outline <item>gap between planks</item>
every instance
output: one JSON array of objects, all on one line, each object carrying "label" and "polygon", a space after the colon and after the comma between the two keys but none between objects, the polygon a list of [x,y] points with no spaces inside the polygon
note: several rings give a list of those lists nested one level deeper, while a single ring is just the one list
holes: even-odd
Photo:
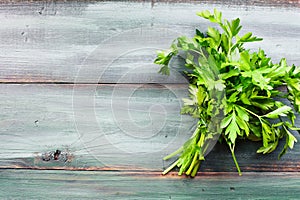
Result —
[{"label": "gap between planks", "polygon": [[66,169],[57,167],[58,168],[44,168],[40,167],[22,168],[1,168],[0,166],[0,171],[20,170],[21,171],[25,170],[34,171],[64,171],[85,172],[83,171],[90,172],[104,173],[106,174],[110,173],[119,174],[126,176],[149,178],[173,178],[177,179],[186,178],[199,179],[206,178],[225,177],[232,178],[245,177],[243,178],[252,177],[281,177],[285,178],[292,177],[300,177],[300,172],[243,172],[241,177],[237,172],[198,172],[196,176],[192,178],[192,177],[184,175],[179,176],[177,171],[170,172],[166,175],[162,175],[162,171],[143,169],[135,169],[115,168],[105,167],[99,168],[95,167],[89,168],[70,168]]}]

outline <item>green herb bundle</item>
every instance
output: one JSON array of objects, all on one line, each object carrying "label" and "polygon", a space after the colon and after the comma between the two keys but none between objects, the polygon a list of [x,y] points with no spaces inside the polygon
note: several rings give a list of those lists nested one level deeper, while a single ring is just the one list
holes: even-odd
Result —
[{"label": "green herb bundle", "polygon": [[[261,146],[256,152],[265,154],[274,151],[281,139],[285,139],[285,144],[278,158],[287,152],[288,148],[292,149],[295,142],[297,141],[292,132],[300,129],[295,126],[296,112],[300,112],[300,68],[295,66],[288,66],[284,58],[277,64],[273,64],[261,48],[255,53],[243,47],[245,43],[263,40],[254,36],[249,32],[242,36],[238,35],[242,27],[239,18],[229,21],[222,18],[222,13],[215,9],[213,13],[206,11],[197,13],[197,15],[218,25],[219,29],[210,26],[205,34],[198,30],[193,38],[182,36],[176,39],[168,50],[158,52],[155,63],[161,65],[160,74],[170,75],[169,63],[172,57],[181,56],[185,63],[184,68],[189,80],[189,98],[183,99],[184,104],[180,114],[188,114],[197,119],[198,123],[193,135],[181,148],[163,159],[165,160],[180,154],[179,158],[162,173],[167,173],[175,167],[179,167],[179,175],[185,174],[193,177],[197,174],[200,164],[218,139],[226,142],[230,150],[239,175],[241,175],[241,171],[235,156],[234,151],[237,139],[247,139],[253,141],[261,141]],[[288,99],[293,107],[286,105],[284,99]],[[281,90],[286,87],[286,91]]]}]

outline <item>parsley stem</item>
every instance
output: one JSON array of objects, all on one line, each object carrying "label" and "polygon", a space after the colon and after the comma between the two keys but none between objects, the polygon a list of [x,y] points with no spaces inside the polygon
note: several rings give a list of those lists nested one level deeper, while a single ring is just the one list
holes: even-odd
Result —
[{"label": "parsley stem", "polygon": [[239,176],[243,175],[242,174],[238,163],[234,152],[235,145],[233,144],[234,145],[229,145],[230,150],[232,155],[232,157],[236,166]]},{"label": "parsley stem", "polygon": [[193,160],[189,168],[186,173],[186,175],[190,175],[192,171],[195,167],[194,167],[196,164],[197,163],[199,154],[196,152],[193,158]]},{"label": "parsley stem", "polygon": [[[190,175],[192,172],[193,174],[196,169],[196,173],[199,167],[200,163],[199,161],[202,156],[200,157],[198,156],[202,155],[202,148],[204,144],[205,136],[204,132],[203,134],[202,132],[201,135],[197,144],[197,145],[200,149],[199,153],[197,152],[195,152],[195,154],[193,158],[193,160],[189,168],[186,173],[186,175]],[[199,134],[200,133],[200,131],[198,127],[196,130],[197,132],[195,133]]]},{"label": "parsley stem", "polygon": [[202,162],[198,160],[197,163],[196,163],[194,168],[193,169],[192,174],[191,172],[191,177],[195,177],[195,176],[197,173],[201,163]]},{"label": "parsley stem", "polygon": [[244,107],[240,106],[238,106],[242,109],[243,109],[249,113],[253,115],[259,119],[261,122],[261,116],[260,116],[256,114],[250,110]]},{"label": "parsley stem", "polygon": [[179,160],[179,159],[176,161],[170,166],[165,170],[162,172],[162,175],[165,175],[170,171],[178,164]]},{"label": "parsley stem", "polygon": [[163,160],[167,160],[182,152],[184,148],[183,147],[182,145],[181,147],[172,153],[167,156],[163,158]]}]

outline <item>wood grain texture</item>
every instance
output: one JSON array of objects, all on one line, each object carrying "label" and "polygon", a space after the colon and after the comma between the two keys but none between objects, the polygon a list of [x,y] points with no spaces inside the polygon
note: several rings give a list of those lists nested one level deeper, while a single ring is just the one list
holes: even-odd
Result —
[{"label": "wood grain texture", "polygon": [[240,177],[233,175],[220,173],[208,174],[203,174],[194,179],[183,179],[173,176],[163,177],[156,173],[130,173],[108,172],[86,172],[54,171],[0,170],[0,198],[3,199],[97,199],[195,199],[268,199],[276,200],[289,199],[298,199],[300,192],[300,173],[281,173],[275,174],[266,173],[256,174],[250,173]]},{"label": "wood grain texture", "polygon": [[[299,1],[297,0],[288,0],[290,1],[284,0],[250,0],[246,1],[242,0],[203,0],[200,2],[210,4],[220,4],[228,6],[229,5],[251,5],[258,6],[275,7],[279,7],[283,8],[288,7],[295,7],[299,6]],[[150,2],[152,6],[154,6],[159,3],[186,3],[195,4],[199,3],[198,1],[194,0],[159,0],[161,1],[153,0],[130,0],[130,2],[148,3]],[[53,4],[69,2],[75,2],[78,4],[89,2],[89,3],[104,2],[100,0],[90,0],[86,1],[82,0],[55,0],[55,1],[48,2],[49,5]],[[27,3],[32,3],[34,2],[31,0],[0,0],[0,3],[9,4]],[[35,3],[39,2],[44,3],[48,1],[42,0],[37,0],[33,3]],[[105,2],[109,2],[109,1],[113,2],[113,0],[108,0]]]},{"label": "wood grain texture", "polygon": [[19,82],[92,83],[181,83],[185,81],[179,74],[172,73],[172,77],[168,78],[160,76],[156,73],[159,67],[153,64],[156,49],[168,48],[172,40],[180,35],[192,36],[195,29],[206,30],[208,23],[196,16],[196,12],[205,9],[211,10],[215,7],[223,11],[225,17],[230,18],[240,17],[245,31],[252,31],[256,35],[265,38],[263,42],[248,46],[253,49],[260,47],[266,49],[266,53],[276,62],[282,57],[286,57],[289,63],[299,65],[300,34],[299,13],[299,2],[295,1],[296,6],[276,8],[272,7],[257,7],[250,2],[236,1],[229,6],[204,2],[180,3],[182,4],[158,2],[153,3],[149,2],[88,2],[74,1],[68,2],[44,1],[27,3],[17,2],[13,4],[0,4],[0,82]]},{"label": "wood grain texture", "polygon": [[[33,84],[31,85],[0,85],[1,107],[1,125],[0,129],[1,135],[1,166],[14,166],[18,167],[39,166],[64,166],[70,163],[58,162],[43,162],[40,158],[42,153],[59,149],[65,151],[69,150],[77,158],[72,161],[71,166],[80,167],[89,166],[94,167],[124,165],[154,168],[161,168],[162,164],[161,157],[161,151],[165,149],[169,152],[175,149],[182,141],[177,139],[182,134],[189,131],[194,122],[189,117],[180,115],[181,97],[187,93],[187,85],[63,85]],[[135,159],[131,158],[137,155]],[[190,136],[186,135],[185,139]]]},{"label": "wood grain texture", "polygon": [[[263,42],[247,46],[252,49],[263,47],[276,63],[282,57],[287,57],[289,64],[300,64],[300,46],[299,1],[230,1],[183,1],[167,0],[163,2],[149,1],[14,1],[0,1],[0,84],[0,101],[0,199],[233,199],[298,199],[300,192],[300,144],[295,144],[293,151],[289,151],[281,160],[276,159],[280,149],[269,155],[255,154],[261,144],[239,141],[236,148],[236,156],[244,175],[238,176],[226,144],[217,144],[203,163],[196,179],[178,177],[175,171],[166,176],[161,176],[161,171],[174,161],[163,162],[162,158],[182,145],[189,138],[196,122],[188,116],[180,116],[181,98],[187,96],[187,81],[178,71],[179,66],[177,60],[172,61],[173,72],[169,78],[156,74],[159,67],[153,64],[156,49],[167,48],[173,39],[180,35],[192,36],[195,28],[205,30],[209,24],[196,16],[195,12],[200,10],[218,8],[229,18],[240,17],[245,31],[252,31],[255,35],[265,38]],[[299,142],[300,135],[296,135]]]},{"label": "wood grain texture", "polygon": [[[179,115],[181,104],[181,98],[187,95],[187,85],[183,84],[116,84],[94,85],[20,84],[12,85],[3,83],[0,87],[1,122],[0,131],[0,168],[54,169],[85,170],[137,170],[160,171],[174,161],[163,162],[162,158],[181,146],[190,136],[193,131],[194,120],[188,116]],[[260,147],[260,143],[252,143],[240,141],[236,148],[236,156],[243,171],[291,171],[298,172],[300,168],[300,145],[296,144],[293,150],[287,153],[281,160],[276,159],[281,148],[269,155],[256,154],[256,150]],[[236,171],[228,148],[223,144],[218,144],[207,157],[200,170],[205,171]],[[56,161],[51,156],[57,149],[63,152]],[[295,135],[300,141],[300,135]]]}]

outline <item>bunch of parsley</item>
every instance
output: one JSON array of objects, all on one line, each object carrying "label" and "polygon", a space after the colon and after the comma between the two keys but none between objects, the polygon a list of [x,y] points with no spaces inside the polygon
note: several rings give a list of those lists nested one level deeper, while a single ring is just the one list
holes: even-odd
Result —
[{"label": "bunch of parsley", "polygon": [[[162,173],[167,173],[175,167],[179,167],[179,175],[184,174],[192,176],[196,175],[201,162],[217,140],[222,140],[226,142],[230,150],[239,175],[241,175],[241,171],[235,156],[234,151],[237,138],[255,141],[261,141],[262,146],[256,152],[265,154],[274,151],[281,139],[285,138],[286,142],[280,154],[279,158],[286,152],[288,148],[292,149],[296,139],[291,131],[300,130],[295,124],[296,112],[300,112],[300,68],[295,66],[288,66],[284,58],[277,64],[273,64],[261,48],[256,53],[244,48],[245,43],[249,42],[262,41],[250,32],[242,36],[238,35],[242,27],[239,18],[229,21],[222,18],[222,13],[215,9],[213,13],[206,10],[196,14],[218,25],[220,30],[210,26],[205,34],[197,30],[193,39],[183,36],[176,39],[168,50],[158,52],[155,63],[162,66],[159,72],[166,75],[170,74],[169,63],[172,57],[180,56],[184,58],[186,73],[190,83],[189,90],[190,94],[189,98],[183,99],[184,103],[181,113],[190,115],[198,120],[197,126],[193,135],[182,147],[163,159],[168,159],[179,154],[179,158]],[[291,104],[286,106],[283,99],[288,99]],[[288,88],[284,93],[281,88]]]}]

